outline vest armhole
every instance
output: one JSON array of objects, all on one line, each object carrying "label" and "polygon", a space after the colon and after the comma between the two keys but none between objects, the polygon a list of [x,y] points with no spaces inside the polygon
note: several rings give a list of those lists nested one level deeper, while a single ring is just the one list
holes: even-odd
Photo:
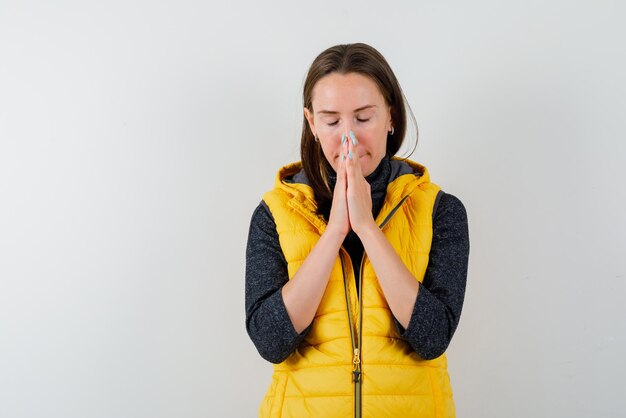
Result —
[{"label": "vest armhole", "polygon": [[261,201],[261,205],[265,208],[266,212],[271,216],[272,216],[271,212],[269,208],[269,207],[265,201],[265,200],[262,199]]},{"label": "vest armhole", "polygon": [[267,214],[268,218],[268,220],[272,222],[276,228],[276,222],[267,202],[263,199],[262,199],[260,203],[260,206],[262,206]]},{"label": "vest armhole", "polygon": [[435,199],[434,205],[433,208],[432,217],[433,221],[434,221],[439,203],[440,203],[440,200],[444,193],[443,190],[439,190]]}]

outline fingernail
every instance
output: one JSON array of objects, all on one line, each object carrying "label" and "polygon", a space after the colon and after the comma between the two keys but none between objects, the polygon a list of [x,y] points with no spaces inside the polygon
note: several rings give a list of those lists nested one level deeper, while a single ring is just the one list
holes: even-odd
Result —
[{"label": "fingernail", "polygon": [[345,144],[346,140],[345,134],[342,133],[341,141],[342,145]]},{"label": "fingernail", "polygon": [[354,146],[355,145],[357,144],[357,141],[353,132],[352,131],[351,129],[349,133],[349,134],[352,140]]},{"label": "fingernail", "polygon": [[341,161],[343,162],[345,158],[345,156],[342,152],[341,154]]},{"label": "fingernail", "polygon": [[349,156],[348,154],[350,160],[354,159],[353,158],[353,154],[351,149],[349,152]]}]

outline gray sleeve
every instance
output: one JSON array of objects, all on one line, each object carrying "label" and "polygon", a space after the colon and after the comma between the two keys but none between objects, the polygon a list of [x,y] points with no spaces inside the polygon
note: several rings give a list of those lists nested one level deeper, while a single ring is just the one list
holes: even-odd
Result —
[{"label": "gray sleeve", "polygon": [[423,283],[419,287],[419,291],[409,323],[406,331],[396,319],[396,325],[401,336],[407,340],[416,353],[425,359],[434,359],[445,353],[459,322],[463,304],[466,285],[469,251],[469,235],[466,210],[459,199],[449,194],[443,194],[436,209],[433,225],[433,238],[428,265]]},{"label": "gray sleeve", "polygon": [[265,203],[261,202],[252,215],[246,250],[245,293],[246,324],[247,332],[262,357],[273,363],[279,363],[286,359],[299,345],[309,330],[310,326],[300,334],[296,332],[286,310],[281,290],[288,280],[287,264],[280,246],[275,223],[271,214]]}]

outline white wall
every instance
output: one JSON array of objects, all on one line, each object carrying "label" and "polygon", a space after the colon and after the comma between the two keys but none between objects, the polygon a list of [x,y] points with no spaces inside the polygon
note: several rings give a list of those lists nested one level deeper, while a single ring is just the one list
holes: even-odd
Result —
[{"label": "white wall", "polygon": [[244,328],[244,250],[250,216],[280,165],[298,159],[302,82],[309,64],[324,48],[339,43],[366,41],[380,50],[393,66],[418,119],[421,140],[413,158],[428,166],[434,181],[463,200],[469,213],[471,242],[469,282],[461,324],[447,354],[459,417],[617,417],[623,411],[626,340],[624,312],[626,228],[623,166],[626,161],[625,5],[619,1],[427,2],[235,2],[224,4],[196,1],[32,2],[0,1],[0,417],[253,417],[269,382],[270,368],[257,354]]}]

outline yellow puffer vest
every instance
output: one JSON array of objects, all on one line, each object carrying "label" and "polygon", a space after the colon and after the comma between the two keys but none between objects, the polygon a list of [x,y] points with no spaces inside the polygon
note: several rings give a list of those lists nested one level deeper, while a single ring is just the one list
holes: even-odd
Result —
[{"label": "yellow puffer vest", "polygon": [[[360,296],[357,292],[352,262],[343,246],[337,257],[326,289],[309,332],[300,346],[282,363],[275,365],[271,384],[260,408],[259,417],[400,417],[448,418],[455,416],[445,354],[433,360],[421,359],[398,334],[392,314],[366,254],[361,261]],[[429,181],[427,168],[405,159],[418,174],[403,174],[388,185],[385,200],[376,221],[409,270],[421,283],[427,267],[432,238],[432,219],[434,203],[440,188]],[[316,204],[313,191],[308,185],[282,181],[301,170],[301,163],[297,162],[284,167],[278,172],[274,189],[263,196],[275,221],[281,247],[287,262],[289,278],[293,277],[326,228],[325,220],[315,214]]]}]

